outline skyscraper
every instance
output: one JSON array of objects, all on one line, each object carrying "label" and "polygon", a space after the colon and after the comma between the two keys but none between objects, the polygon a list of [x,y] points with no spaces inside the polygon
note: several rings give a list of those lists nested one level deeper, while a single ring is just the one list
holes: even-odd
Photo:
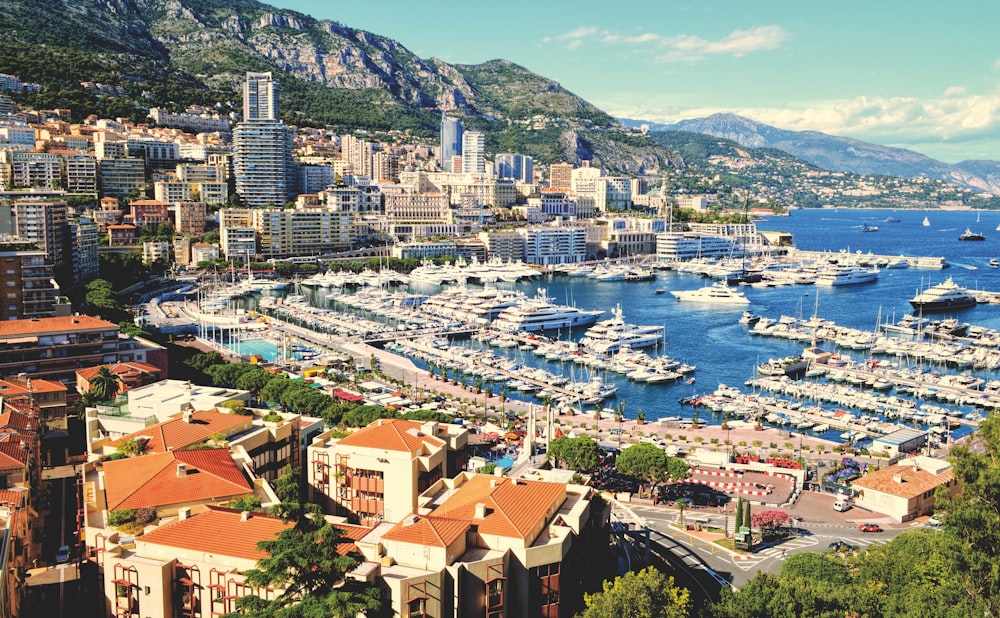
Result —
[{"label": "skyscraper", "polygon": [[463,151],[463,127],[461,121],[452,117],[443,116],[441,122],[440,143],[440,160],[445,170],[450,171],[459,171],[452,169],[452,162],[456,156],[462,155]]},{"label": "skyscraper", "polygon": [[497,177],[516,180],[522,183],[529,183],[533,182],[533,160],[531,156],[516,154],[497,154],[495,160]]},{"label": "skyscraper", "polygon": [[233,131],[234,160],[234,170],[237,192],[245,204],[252,207],[281,206],[296,192],[293,156],[293,133],[279,118],[278,97],[279,89],[278,84],[272,81],[270,73],[248,73],[244,89],[243,118]]},{"label": "skyscraper", "polygon": [[468,131],[463,133],[462,140],[462,173],[485,173],[485,136],[482,132],[472,131]]}]

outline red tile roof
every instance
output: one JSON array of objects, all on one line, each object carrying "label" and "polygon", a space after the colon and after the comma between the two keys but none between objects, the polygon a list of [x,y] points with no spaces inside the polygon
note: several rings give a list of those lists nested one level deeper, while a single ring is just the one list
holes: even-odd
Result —
[{"label": "red tile roof", "polygon": [[0,504],[6,504],[16,508],[18,508],[26,504],[26,499],[28,495],[28,491],[0,490]]},{"label": "red tile roof", "polygon": [[9,378],[7,379],[0,379],[0,396],[7,396],[28,395],[29,393],[60,392],[68,392],[67,387],[60,382],[56,381],[37,378],[30,378],[23,380],[16,378]]},{"label": "red tile roof", "polygon": [[863,489],[868,489],[907,499],[915,498],[924,493],[935,489],[953,479],[953,473],[950,468],[938,475],[921,468],[908,465],[893,465],[868,474],[852,482],[852,487]]},{"label": "red tile roof", "polygon": [[[479,533],[525,539],[531,537],[558,509],[565,500],[565,485],[547,482],[516,480],[477,474],[468,480],[440,506],[432,512],[430,516],[461,520],[477,524]],[[486,504],[486,516],[480,519],[475,517],[476,505],[480,503]]]},{"label": "red tile roof", "polygon": [[426,445],[437,447],[443,446],[446,442],[436,437],[423,434],[421,430],[423,423],[418,421],[410,421],[395,419],[382,419],[339,440],[337,444],[415,453]]},{"label": "red tile roof", "polygon": [[[256,547],[259,541],[275,539],[283,530],[292,525],[282,522],[279,518],[255,512],[245,521],[241,521],[241,512],[237,510],[210,506],[203,512],[161,527],[140,537],[141,542],[199,551],[216,555],[258,560],[268,555]],[[352,541],[357,541],[373,530],[367,527],[341,524],[335,526],[343,531],[343,541],[338,544],[338,553],[344,555],[358,550]]]},{"label": "red tile roof", "polygon": [[62,333],[95,329],[118,330],[118,325],[95,317],[81,315],[44,318],[0,321],[0,338],[14,336],[34,335],[39,336],[55,333]]},{"label": "red tile roof", "polygon": [[161,453],[172,449],[177,450],[207,441],[213,434],[221,433],[229,437],[231,429],[237,433],[248,430],[252,425],[252,417],[210,410],[192,412],[190,423],[182,418],[175,418],[147,427],[109,443],[107,446],[114,448],[127,439],[137,439],[141,436],[149,438],[144,447],[147,453]]},{"label": "red tile roof", "polygon": [[37,432],[39,426],[39,422],[37,418],[17,411],[12,411],[0,415],[0,431],[4,431],[8,430]]},{"label": "red tile roof", "polygon": [[80,377],[89,382],[99,371],[103,367],[107,366],[112,375],[121,376],[125,376],[143,373],[151,373],[158,374],[161,370],[157,367],[149,364],[136,361],[129,361],[95,366],[79,370],[75,373]]},{"label": "red tile roof", "polygon": [[409,516],[383,535],[383,539],[430,546],[446,548],[463,535],[470,528],[471,523],[466,521],[436,517],[417,517],[415,521],[411,519],[417,516]]},{"label": "red tile roof", "polygon": [[[6,440],[0,440],[0,469],[17,468],[21,468],[25,466],[27,462],[29,454],[29,449],[20,447],[22,440],[15,434],[9,434]],[[30,440],[26,438],[25,443],[30,445]]]},{"label": "red tile roof", "polygon": [[[187,451],[173,451],[104,462],[104,471],[108,511],[123,508],[155,507],[165,505],[206,502],[249,494],[253,488],[235,463],[227,449],[204,449]],[[183,476],[178,476],[177,464],[185,464],[187,473]]]}]

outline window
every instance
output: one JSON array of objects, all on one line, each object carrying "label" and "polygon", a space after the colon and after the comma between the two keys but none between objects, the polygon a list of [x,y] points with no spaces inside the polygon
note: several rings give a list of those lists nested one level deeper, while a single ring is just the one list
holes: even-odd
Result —
[{"label": "window", "polygon": [[503,596],[505,582],[505,578],[497,578],[487,582],[486,586],[487,590],[487,601],[486,614],[487,618],[504,618],[504,594]]},{"label": "window", "polygon": [[407,602],[407,618],[427,618],[426,607],[426,597],[418,597]]},{"label": "window", "polygon": [[536,579],[534,583],[538,596],[539,615],[545,618],[558,618],[559,614],[560,590],[559,579],[560,563],[547,564],[532,569],[532,574]]}]

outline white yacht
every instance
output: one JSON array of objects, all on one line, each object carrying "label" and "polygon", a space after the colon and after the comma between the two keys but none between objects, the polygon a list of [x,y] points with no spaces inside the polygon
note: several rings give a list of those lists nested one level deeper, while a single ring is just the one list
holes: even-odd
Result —
[{"label": "white yacht", "polygon": [[506,308],[500,312],[492,327],[497,329],[510,332],[548,330],[554,330],[564,328],[571,328],[593,324],[603,312],[582,310],[575,307],[553,304],[551,299],[545,295],[546,290],[539,288],[537,296],[516,306]]},{"label": "white yacht", "polygon": [[721,282],[717,282],[712,285],[693,290],[671,291],[671,294],[681,301],[690,301],[714,304],[737,305],[743,305],[751,303],[745,294]]},{"label": "white yacht", "polygon": [[620,303],[613,311],[613,317],[599,322],[586,331],[585,335],[579,342],[581,346],[595,353],[602,354],[612,354],[627,348],[634,349],[656,345],[664,339],[664,328],[660,326],[643,326],[625,323],[623,319]]},{"label": "white yacht", "polygon": [[816,274],[815,285],[832,286],[853,285],[873,282],[877,280],[879,272],[878,270],[869,270],[853,264],[832,264],[823,268]]},{"label": "white yacht", "polygon": [[959,286],[953,282],[952,278],[948,277],[944,282],[929,288],[918,294],[909,301],[913,308],[925,311],[934,310],[938,311],[965,308],[975,306],[977,302],[975,295],[967,289]]}]

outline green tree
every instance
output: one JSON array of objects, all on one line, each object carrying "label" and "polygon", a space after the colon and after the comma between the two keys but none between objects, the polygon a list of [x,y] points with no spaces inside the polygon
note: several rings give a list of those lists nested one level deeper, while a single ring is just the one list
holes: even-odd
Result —
[{"label": "green tree", "polygon": [[622,451],[616,462],[616,467],[620,472],[641,482],[649,485],[651,490],[661,483],[668,481],[677,481],[687,476],[689,467],[683,460],[668,456],[658,447],[649,443],[641,443],[630,446]]},{"label": "green tree", "polygon": [[127,457],[132,457],[141,454],[143,450],[143,444],[133,438],[129,438],[120,442],[116,448],[116,452],[121,455]]},{"label": "green tree", "polygon": [[120,384],[120,380],[118,376],[111,373],[109,366],[104,365],[99,367],[98,371],[90,381],[90,392],[97,401],[109,401],[114,399],[118,392]]},{"label": "green tree", "polygon": [[552,440],[546,453],[547,458],[559,464],[564,464],[571,469],[581,471],[590,471],[597,467],[600,459],[600,448],[596,441],[586,436],[571,438],[563,436]]},{"label": "green tree", "polygon": [[592,595],[585,594],[586,609],[580,614],[578,618],[684,618],[690,615],[692,608],[689,590],[675,585],[674,578],[665,575],[651,566],[639,572],[629,572],[613,581],[604,581],[603,591]]},{"label": "green tree", "polygon": [[326,521],[319,506],[303,502],[298,471],[285,472],[275,485],[275,491],[282,500],[273,512],[289,525],[275,539],[260,541],[257,548],[269,554],[245,574],[247,583],[255,587],[284,588],[283,592],[270,601],[253,595],[240,597],[237,608],[248,615],[264,618],[303,618],[317,616],[354,616],[360,613],[374,613],[379,611],[384,603],[380,588],[344,577],[363,560],[356,552],[342,554],[340,549],[350,541],[341,530]]}]

